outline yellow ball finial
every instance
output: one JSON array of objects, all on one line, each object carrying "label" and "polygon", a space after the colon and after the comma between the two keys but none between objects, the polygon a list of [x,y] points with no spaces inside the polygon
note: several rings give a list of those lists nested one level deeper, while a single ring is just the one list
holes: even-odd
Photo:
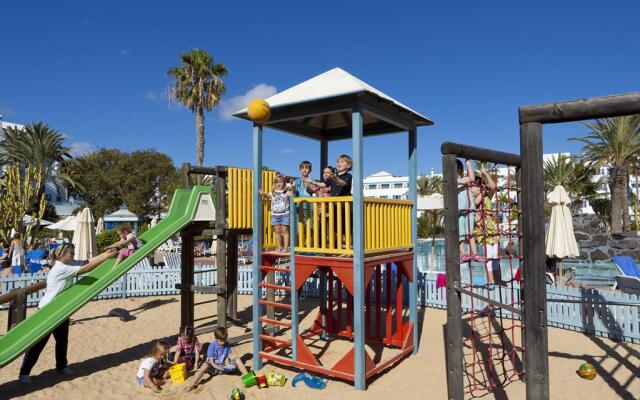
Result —
[{"label": "yellow ball finial", "polygon": [[249,104],[247,108],[247,113],[249,118],[253,121],[257,123],[264,123],[269,119],[271,112],[270,105],[263,99],[257,98],[252,100]]}]

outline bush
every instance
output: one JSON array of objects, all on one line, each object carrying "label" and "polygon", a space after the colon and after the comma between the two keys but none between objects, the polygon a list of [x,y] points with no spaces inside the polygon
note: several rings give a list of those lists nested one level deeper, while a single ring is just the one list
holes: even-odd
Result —
[{"label": "bush", "polygon": [[99,254],[104,252],[105,248],[121,239],[115,229],[101,232],[100,234],[96,235],[96,241],[98,252]]}]

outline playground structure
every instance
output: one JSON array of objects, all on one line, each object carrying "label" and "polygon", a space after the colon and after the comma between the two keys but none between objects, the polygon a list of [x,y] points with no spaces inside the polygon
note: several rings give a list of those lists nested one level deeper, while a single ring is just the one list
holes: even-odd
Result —
[{"label": "playground structure", "polygon": [[[255,177],[262,169],[262,152],[263,128],[267,127],[319,141],[321,166],[328,166],[328,145],[330,141],[352,138],[352,196],[324,198],[296,198],[292,200],[290,225],[291,253],[263,252],[263,226],[266,219],[260,201],[261,182],[253,180],[253,259],[254,277],[263,277],[253,281],[253,323],[254,369],[260,369],[266,360],[354,382],[356,389],[365,389],[367,380],[418,349],[417,300],[417,266],[413,249],[417,234],[415,217],[417,164],[417,126],[432,125],[431,121],[342,70],[336,68],[266,99],[271,107],[269,121],[253,124],[253,169]],[[398,132],[408,132],[409,200],[373,199],[363,198],[363,137]],[[311,327],[303,332],[299,325],[300,312],[298,294],[301,286],[311,274],[318,274],[320,283],[320,307]],[[323,366],[318,351],[314,352],[310,348],[343,339],[353,346],[336,362]],[[372,357],[365,347],[396,349],[391,357],[380,359],[380,353]],[[289,285],[274,285],[275,274],[288,275]],[[291,267],[285,269],[275,266],[276,260],[287,258]],[[281,295],[278,301],[269,300],[272,290]],[[249,120],[246,109],[234,115]],[[408,301],[403,301],[405,286],[409,289]],[[386,299],[381,299],[382,287],[386,287]],[[274,318],[274,308],[279,310],[279,319]],[[262,289],[267,291],[267,299],[262,299]],[[270,334],[266,328],[275,328],[276,332]]]},{"label": "playground structure", "polygon": [[[196,319],[194,313],[194,292],[216,294],[217,309],[215,322],[206,323],[194,329],[196,334],[210,332],[218,326],[225,328],[228,324],[228,317],[237,324],[237,316],[238,235],[252,234],[252,214],[253,210],[251,192],[253,177],[253,170],[222,166],[211,167],[193,166],[184,162],[182,169],[183,175],[183,186],[188,188],[192,186],[192,176],[206,176],[212,179],[215,193],[215,221],[213,225],[194,222],[185,227],[180,233],[182,242],[181,259],[181,283],[175,286],[181,293],[181,326],[192,326],[202,318]],[[216,268],[217,284],[213,286],[194,285],[194,236],[201,235],[205,229],[214,234],[216,242]],[[274,234],[270,224],[265,223],[261,225],[265,239],[265,248],[274,246]],[[265,183],[265,189],[270,191],[275,171],[261,171],[262,179]],[[270,215],[269,203],[261,203],[265,214]],[[246,337],[238,337],[233,340],[241,340]]]},{"label": "playground structure", "polygon": [[[524,378],[527,399],[549,399],[548,347],[547,328],[547,301],[558,301],[546,299],[544,197],[542,124],[566,122],[640,114],[640,92],[537,105],[519,108],[520,136],[520,155],[512,154],[448,143],[442,145],[445,192],[445,229],[447,284],[447,319],[446,344],[448,399],[461,400],[466,394],[477,395],[476,390],[491,391],[514,378]],[[462,281],[459,245],[456,157],[506,165],[520,169],[514,182],[508,181],[503,189],[508,193],[514,193],[517,200],[518,231],[501,233],[512,243],[514,236],[518,238],[517,252],[512,248],[507,257],[511,267],[516,259],[521,269],[521,298],[496,299],[487,284],[476,285],[470,268],[467,282]],[[487,307],[480,310],[473,306],[464,315],[471,323],[471,334],[463,335],[463,315],[461,304],[461,295],[467,295]],[[521,330],[520,343],[514,342],[514,329]],[[465,345],[472,350],[470,354],[464,354]],[[464,382],[465,371],[468,376],[468,386]],[[485,377],[478,380],[476,372]],[[506,285],[515,285],[512,280]],[[501,371],[495,368],[500,363]],[[518,359],[523,352],[523,360]]]}]

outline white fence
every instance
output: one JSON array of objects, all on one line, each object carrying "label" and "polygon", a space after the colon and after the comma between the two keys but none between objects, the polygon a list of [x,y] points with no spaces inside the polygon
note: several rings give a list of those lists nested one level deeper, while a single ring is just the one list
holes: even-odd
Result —
[{"label": "white fence", "polygon": [[[562,303],[550,301],[547,306],[547,318],[550,326],[577,331],[599,336],[636,343],[640,343],[639,311],[640,296],[603,291],[555,286],[547,286],[547,298],[574,301],[577,303]],[[125,298],[135,296],[175,295],[179,293],[175,286],[180,280],[180,268],[174,265],[163,267],[153,267],[146,263],[141,263],[128,272],[97,296],[97,299]],[[446,309],[446,297],[445,288],[436,288],[435,276],[421,272],[419,276],[418,294],[420,306]],[[0,278],[0,289],[2,293],[47,279],[45,274],[35,274]],[[211,265],[195,265],[195,285],[216,285],[216,268]],[[252,291],[252,282],[253,274],[251,266],[240,266],[238,273],[238,294],[250,295]],[[521,293],[517,287],[513,290],[506,288],[496,288],[489,293],[490,298],[506,303],[516,303]],[[319,292],[318,279],[311,277],[302,289],[305,296],[317,296]],[[27,301],[29,306],[36,306],[44,291],[30,294]],[[276,274],[276,279],[279,284],[288,284],[289,274]],[[470,297],[465,295],[462,299],[463,310],[471,310]],[[476,310],[483,309],[487,304],[476,300],[473,305]],[[501,310],[503,315],[509,311]],[[606,302],[615,304],[601,304]]]}]

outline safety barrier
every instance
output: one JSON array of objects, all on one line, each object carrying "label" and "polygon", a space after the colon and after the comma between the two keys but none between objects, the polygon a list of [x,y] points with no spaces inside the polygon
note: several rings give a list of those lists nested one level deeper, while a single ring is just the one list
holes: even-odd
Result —
[{"label": "safety barrier", "polygon": [[[607,291],[547,285],[547,299],[569,301],[571,302],[557,302],[551,301],[547,303],[548,322],[550,326],[633,343],[640,343],[639,310],[640,296]],[[179,290],[175,289],[175,284],[180,282],[180,266],[162,267],[137,266],[107,288],[95,299],[105,299],[165,295],[179,295]],[[421,273],[418,276],[418,304],[423,307],[446,309],[446,288],[437,288],[435,274]],[[17,288],[26,286],[46,279],[46,274],[24,274],[0,278],[0,287],[1,293]],[[238,272],[238,294],[249,296],[252,292],[253,269],[249,266],[240,266]],[[215,285],[217,277],[215,267],[211,265],[196,265],[195,285]],[[311,297],[320,296],[319,280],[313,277],[308,279],[303,288],[303,295]],[[512,295],[520,297],[520,289],[516,284],[515,293],[510,294],[511,289],[504,287],[495,289],[490,297],[505,299]],[[476,301],[473,305],[469,296],[461,295],[462,310],[481,309],[485,307],[485,303]],[[27,306],[36,306],[44,290],[28,295]],[[289,273],[280,273],[276,275],[277,284],[288,285]],[[498,313],[508,313],[508,310],[503,310]]]},{"label": "safety barrier", "polygon": [[[353,255],[352,229],[353,196],[340,196],[338,197],[303,197],[293,199],[296,206],[298,219],[296,247],[296,252],[346,255]],[[413,209],[412,201],[389,199],[364,198],[364,207],[365,254],[371,254],[413,248],[413,244],[411,240],[411,220]]]},{"label": "safety barrier", "polygon": [[[228,168],[227,171],[228,176],[227,181],[228,202],[227,211],[227,227],[230,229],[251,229],[253,225],[253,204],[252,200],[253,182],[253,171],[249,169],[237,168]],[[264,201],[262,205],[263,209],[263,246],[266,248],[275,247],[275,234],[270,223],[271,209],[269,201]],[[266,192],[271,190],[273,185],[273,181],[276,175],[276,171],[262,171],[262,190]]]}]

